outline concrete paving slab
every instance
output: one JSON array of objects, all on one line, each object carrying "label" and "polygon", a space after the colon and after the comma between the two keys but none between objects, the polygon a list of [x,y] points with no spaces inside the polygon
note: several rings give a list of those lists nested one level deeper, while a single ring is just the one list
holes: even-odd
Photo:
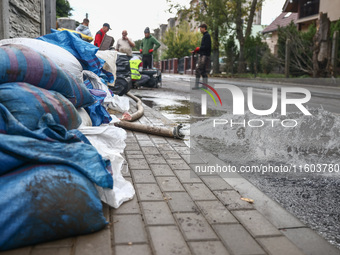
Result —
[{"label": "concrete paving slab", "polygon": [[191,254],[190,250],[181,233],[177,226],[149,226],[148,229],[154,254],[159,255],[172,255],[174,254],[189,255]]},{"label": "concrete paving slab", "polygon": [[132,255],[139,254],[148,255],[152,255],[151,249],[148,244],[133,244],[129,245],[116,245],[115,248],[115,255]]},{"label": "concrete paving slab", "polygon": [[192,184],[183,184],[183,185],[193,200],[217,200],[216,196],[202,183],[194,183]]},{"label": "concrete paving slab", "polygon": [[167,164],[150,164],[150,167],[155,177],[156,176],[175,176],[174,172],[171,169]]},{"label": "concrete paving slab", "polygon": [[147,225],[175,225],[175,221],[167,203],[165,202],[159,201],[161,202],[141,202],[141,205],[144,219]]},{"label": "concrete paving slab", "polygon": [[[147,236],[145,230],[144,224],[141,216],[137,214],[133,214],[129,215],[114,215],[113,220],[114,240],[114,244],[119,244],[140,243],[146,243],[147,241]],[[96,255],[96,252],[91,253]]]},{"label": "concrete paving slab", "polygon": [[136,192],[139,201],[148,201],[159,200],[163,201],[164,199],[162,193],[157,184],[146,184],[148,185],[142,184],[135,184]]},{"label": "concrete paving slab", "polygon": [[306,227],[305,228],[283,229],[281,231],[290,241],[294,242],[298,240],[299,241],[295,243],[297,247],[299,247],[305,254],[312,255],[324,254],[331,255],[340,255],[340,250],[336,248],[336,247],[329,244],[326,240],[321,237],[315,232],[311,229]]},{"label": "concrete paving slab", "polygon": [[134,183],[156,183],[156,181],[153,174],[151,170],[131,170],[132,178],[133,176]]},{"label": "concrete paving slab", "polygon": [[182,185],[179,181],[177,177],[156,177],[157,181],[159,185],[159,186],[163,192],[184,191],[185,191],[184,187]]},{"label": "concrete paving slab", "polygon": [[223,242],[217,241],[200,241],[198,242],[189,242],[189,246],[191,247],[192,253],[192,254],[199,255],[228,255],[230,254],[226,249],[222,243]]},{"label": "concrete paving slab", "polygon": [[217,240],[218,238],[209,224],[202,215],[195,213],[176,213],[175,216],[179,225],[183,232],[186,239],[191,241],[196,240]]},{"label": "concrete paving slab", "polygon": [[266,255],[266,253],[261,247],[245,229],[239,224],[231,224],[223,225],[217,224],[219,225],[213,225],[213,227],[221,239],[224,244],[232,253],[232,254],[239,255],[247,254],[252,255]]},{"label": "concrete paving slab", "polygon": [[[262,246],[269,255],[288,255],[286,254],[293,255],[303,255],[304,253],[287,239],[287,238],[283,236],[280,236],[276,237],[268,237],[258,238],[256,239]],[[323,253],[321,254],[325,254],[327,253]]]},{"label": "concrete paving slab", "polygon": [[199,211],[198,207],[196,205],[191,198],[186,192],[166,192],[167,201],[168,201],[170,208],[172,212],[194,212],[198,213]]},{"label": "concrete paving slab", "polygon": [[231,214],[221,202],[216,200],[217,201],[197,201],[196,203],[200,209],[202,213],[211,225],[212,224],[235,224],[239,223],[237,219]]},{"label": "concrete paving slab", "polygon": [[230,210],[238,210],[253,209],[253,206],[249,203],[242,200],[241,199],[241,195],[234,190],[226,190],[224,191],[214,191],[214,193],[226,207]]},{"label": "concrete paving slab", "polygon": [[274,236],[282,235],[280,231],[276,228],[257,211],[255,210],[244,210],[239,211],[232,211],[232,213],[249,232],[250,232],[253,237]]}]

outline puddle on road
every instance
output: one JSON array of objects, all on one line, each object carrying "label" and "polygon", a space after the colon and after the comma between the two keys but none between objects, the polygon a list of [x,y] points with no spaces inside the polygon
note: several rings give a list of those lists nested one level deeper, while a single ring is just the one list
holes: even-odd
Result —
[{"label": "puddle on road", "polygon": [[212,116],[220,115],[224,112],[209,110],[205,118],[192,117],[191,113],[191,109],[196,109],[200,110],[201,105],[199,103],[191,102],[187,98],[186,100],[182,99],[162,98],[158,97],[146,96],[139,96],[144,104],[163,114],[167,118],[177,123],[188,124],[196,122],[200,120],[208,118]]}]

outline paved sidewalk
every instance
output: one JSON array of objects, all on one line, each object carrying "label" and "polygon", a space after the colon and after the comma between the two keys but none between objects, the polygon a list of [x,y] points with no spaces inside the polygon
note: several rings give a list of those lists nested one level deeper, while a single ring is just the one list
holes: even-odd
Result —
[{"label": "paved sidewalk", "polygon": [[[133,200],[125,203],[118,210],[104,206],[105,215],[110,224],[103,230],[90,235],[76,237],[0,253],[4,255],[85,255],[134,254],[138,255],[157,254],[161,255],[174,254],[215,254],[219,255],[228,254],[247,254],[251,255],[270,254],[281,255],[316,254],[340,254],[340,250],[335,248],[266,196],[243,178],[234,178],[226,180],[218,176],[197,175],[191,170],[190,157],[190,150],[183,141],[129,131],[126,142],[125,157],[128,163],[128,172],[124,174],[133,184],[136,190],[136,195]],[[145,107],[145,116],[140,119],[140,123],[158,125],[172,126],[171,122],[152,109]],[[240,199],[242,196],[252,198],[256,201],[251,204]]]}]

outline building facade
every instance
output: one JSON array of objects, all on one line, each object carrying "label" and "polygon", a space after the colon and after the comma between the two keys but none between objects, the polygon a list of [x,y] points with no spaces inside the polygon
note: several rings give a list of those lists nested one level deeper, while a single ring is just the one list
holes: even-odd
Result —
[{"label": "building facade", "polygon": [[4,39],[20,37],[35,38],[50,32],[50,29],[56,27],[56,0],[0,0],[0,39]]}]

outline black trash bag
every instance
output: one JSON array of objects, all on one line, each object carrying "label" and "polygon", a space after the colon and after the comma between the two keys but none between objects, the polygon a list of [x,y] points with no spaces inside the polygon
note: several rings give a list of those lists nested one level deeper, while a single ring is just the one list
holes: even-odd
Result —
[{"label": "black trash bag", "polygon": [[131,77],[125,77],[121,75],[120,75],[116,77],[115,85],[112,87],[110,86],[111,91],[116,95],[117,95],[121,96],[126,94],[132,87],[132,82]]},{"label": "black trash bag", "polygon": [[118,54],[117,56],[116,65],[116,75],[115,84],[112,88],[110,85],[110,88],[114,94],[121,96],[125,94],[132,88],[131,73],[129,59],[130,58],[126,55],[122,55]]},{"label": "black trash bag", "polygon": [[131,72],[130,68],[129,57],[127,55],[123,55],[117,54],[116,67],[116,72],[117,76],[122,75],[126,76],[130,76]]}]

